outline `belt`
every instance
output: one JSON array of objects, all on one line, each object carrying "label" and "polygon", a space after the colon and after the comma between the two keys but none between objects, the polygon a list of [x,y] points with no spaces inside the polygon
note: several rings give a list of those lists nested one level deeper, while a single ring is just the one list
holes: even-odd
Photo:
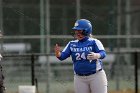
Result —
[{"label": "belt", "polygon": [[78,76],[89,76],[96,73],[97,72],[101,71],[103,69],[99,69],[98,71],[90,73],[84,74],[75,74]]}]

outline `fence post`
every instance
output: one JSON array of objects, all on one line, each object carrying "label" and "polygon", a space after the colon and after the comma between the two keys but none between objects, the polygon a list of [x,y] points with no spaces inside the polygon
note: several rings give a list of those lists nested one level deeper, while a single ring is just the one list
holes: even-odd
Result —
[{"label": "fence post", "polygon": [[31,81],[32,85],[36,85],[34,83],[35,79],[35,75],[34,66],[34,55],[32,53],[31,58]]},{"label": "fence post", "polygon": [[134,68],[135,80],[135,93],[138,93],[138,52],[135,52],[134,55],[134,60],[135,58],[134,63]]}]

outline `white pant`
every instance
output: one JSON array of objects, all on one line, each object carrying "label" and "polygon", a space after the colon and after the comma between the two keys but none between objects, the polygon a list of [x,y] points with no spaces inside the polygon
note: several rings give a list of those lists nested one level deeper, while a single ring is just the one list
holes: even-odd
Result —
[{"label": "white pant", "polygon": [[74,75],[74,83],[75,93],[107,93],[107,80],[106,75],[104,70],[102,70],[92,75],[88,76],[80,76]]}]

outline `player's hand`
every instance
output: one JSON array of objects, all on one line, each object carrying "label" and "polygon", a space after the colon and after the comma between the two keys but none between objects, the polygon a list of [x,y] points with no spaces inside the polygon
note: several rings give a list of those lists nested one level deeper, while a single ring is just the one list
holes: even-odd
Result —
[{"label": "player's hand", "polygon": [[91,61],[97,59],[101,58],[100,57],[100,54],[98,53],[90,52],[87,57],[87,59]]},{"label": "player's hand", "polygon": [[56,57],[60,57],[61,56],[60,47],[60,45],[59,47],[57,43],[54,48],[55,54]]}]

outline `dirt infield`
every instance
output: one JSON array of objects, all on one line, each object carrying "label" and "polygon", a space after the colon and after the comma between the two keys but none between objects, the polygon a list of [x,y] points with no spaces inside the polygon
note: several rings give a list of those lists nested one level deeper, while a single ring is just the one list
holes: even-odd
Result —
[{"label": "dirt infield", "polygon": [[[113,90],[108,92],[109,93],[135,93],[135,91],[131,89],[126,89],[118,91]],[[67,90],[66,93],[73,93],[75,92],[71,90]],[[140,89],[139,92],[140,93]]]},{"label": "dirt infield", "polygon": [[[135,93],[135,91],[131,89],[123,89],[125,90],[116,91],[114,90],[108,92],[110,93]],[[139,92],[137,93],[140,93],[140,89]]]},{"label": "dirt infield", "polygon": [[[135,93],[135,91],[131,89],[126,89],[122,90],[119,91],[111,90],[107,93]],[[62,93],[74,93],[74,90],[68,90],[66,91]],[[6,92],[9,93],[19,93],[17,92]],[[45,92],[40,92],[40,91],[37,93],[43,93]],[[137,93],[140,93],[140,89],[139,92]]]}]

